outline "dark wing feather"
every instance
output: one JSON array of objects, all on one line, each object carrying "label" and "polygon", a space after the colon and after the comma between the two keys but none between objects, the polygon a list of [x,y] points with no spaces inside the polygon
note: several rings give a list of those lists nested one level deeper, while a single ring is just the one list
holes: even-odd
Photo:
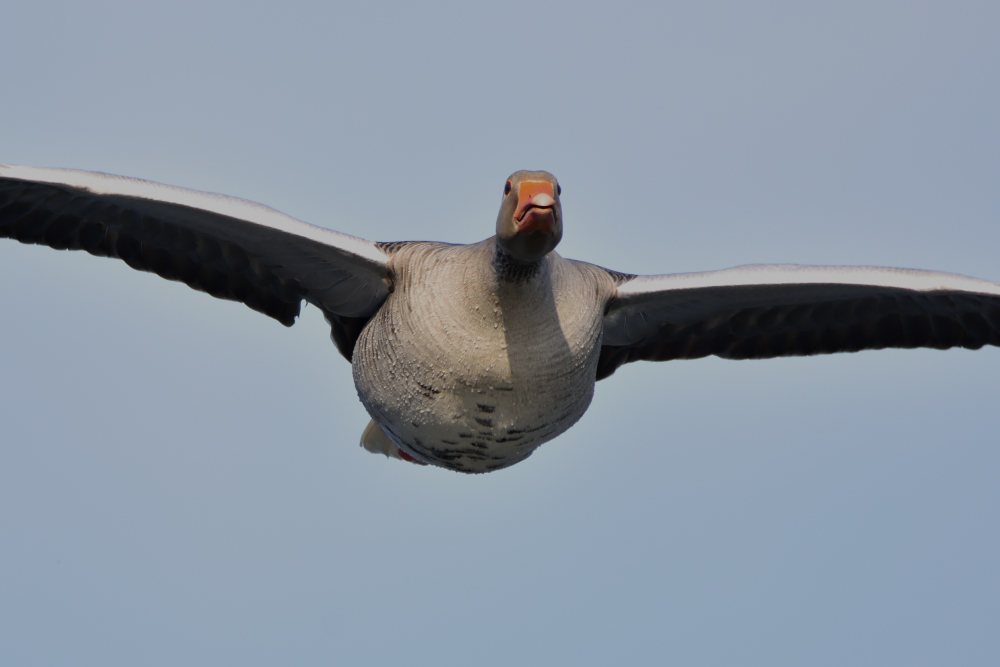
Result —
[{"label": "dark wing feather", "polygon": [[38,169],[0,165],[0,236],[59,249],[84,250],[95,255],[123,259],[131,268],[151,272],[221,298],[240,302],[289,326],[294,322],[304,298],[322,309],[333,327],[333,340],[348,360],[360,330],[385,299],[389,286],[387,256],[374,243],[314,226],[249,201],[104,174],[58,169]]},{"label": "dark wing feather", "polygon": [[605,315],[603,344],[597,378],[609,377],[621,364],[642,360],[690,359],[713,355],[729,359],[756,359],[889,348],[980,348],[985,345],[1000,345],[1000,285],[958,275],[926,271],[869,267],[816,267],[789,265],[756,265],[712,272],[638,277],[621,284]]}]

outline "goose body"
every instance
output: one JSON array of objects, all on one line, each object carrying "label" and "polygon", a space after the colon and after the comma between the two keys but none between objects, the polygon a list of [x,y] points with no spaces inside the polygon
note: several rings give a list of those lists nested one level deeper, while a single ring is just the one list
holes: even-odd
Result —
[{"label": "goose body", "polygon": [[390,260],[396,287],[360,335],[353,357],[354,378],[362,403],[393,442],[414,459],[465,472],[485,472],[505,467],[526,458],[537,446],[564,432],[581,417],[591,402],[599,355],[604,307],[614,294],[614,281],[602,270],[549,253],[535,272],[518,280],[504,280],[493,266],[497,241],[493,239],[465,246],[424,243],[404,244]]},{"label": "goose body", "polygon": [[560,185],[549,172],[515,172],[505,183],[494,236],[470,245],[418,242],[377,243],[310,225],[250,201],[98,173],[0,165],[0,237],[121,259],[135,269],[153,272],[221,298],[237,301],[291,326],[304,300],[320,308],[330,323],[333,342],[351,363],[359,398],[373,419],[361,438],[366,450],[463,472],[487,472],[512,465],[572,426],[589,407],[596,381],[608,377],[623,363],[717,356],[737,360],[897,347],[970,348],[1000,344],[1000,284],[952,274],[892,268],[759,265],[699,273],[636,276],[561,257],[554,250],[563,232]]}]

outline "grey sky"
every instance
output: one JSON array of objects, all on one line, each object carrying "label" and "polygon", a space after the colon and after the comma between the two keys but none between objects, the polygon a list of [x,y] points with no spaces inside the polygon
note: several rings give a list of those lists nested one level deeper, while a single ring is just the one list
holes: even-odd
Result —
[{"label": "grey sky", "polygon": [[[357,442],[368,419],[319,313],[310,308],[291,330],[253,312],[105,260],[0,241],[0,536],[0,664],[384,664],[983,665],[1000,658],[1000,451],[996,420],[1000,351],[896,351],[762,362],[701,361],[630,365],[599,384],[594,404],[581,423],[515,468],[478,478],[407,465],[363,453]],[[0,21],[0,162],[102,170],[254,199],[307,221],[373,239],[479,240],[491,234],[505,177],[520,167],[551,170],[564,186],[564,255],[639,274],[703,270],[754,262],[891,265],[950,271],[1000,281],[1000,5],[987,2],[867,2],[463,4],[288,3],[266,10],[235,3],[14,3]]]}]

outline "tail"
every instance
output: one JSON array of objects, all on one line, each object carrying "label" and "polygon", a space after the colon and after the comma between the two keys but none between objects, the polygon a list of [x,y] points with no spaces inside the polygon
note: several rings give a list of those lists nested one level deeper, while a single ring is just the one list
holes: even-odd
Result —
[{"label": "tail", "polygon": [[372,419],[365,429],[361,437],[360,445],[366,450],[372,453],[378,454],[382,454],[388,457],[411,462],[421,465],[426,465],[426,464],[416,460],[405,452],[404,452],[394,443],[390,439],[379,425]]}]

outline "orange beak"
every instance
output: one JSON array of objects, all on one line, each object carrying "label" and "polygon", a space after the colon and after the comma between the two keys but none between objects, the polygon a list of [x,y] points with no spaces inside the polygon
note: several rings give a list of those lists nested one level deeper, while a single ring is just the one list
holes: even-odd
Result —
[{"label": "orange beak", "polygon": [[518,232],[542,231],[548,233],[554,233],[555,217],[555,201],[552,183],[545,181],[522,181],[518,187],[518,204],[514,216]]}]

